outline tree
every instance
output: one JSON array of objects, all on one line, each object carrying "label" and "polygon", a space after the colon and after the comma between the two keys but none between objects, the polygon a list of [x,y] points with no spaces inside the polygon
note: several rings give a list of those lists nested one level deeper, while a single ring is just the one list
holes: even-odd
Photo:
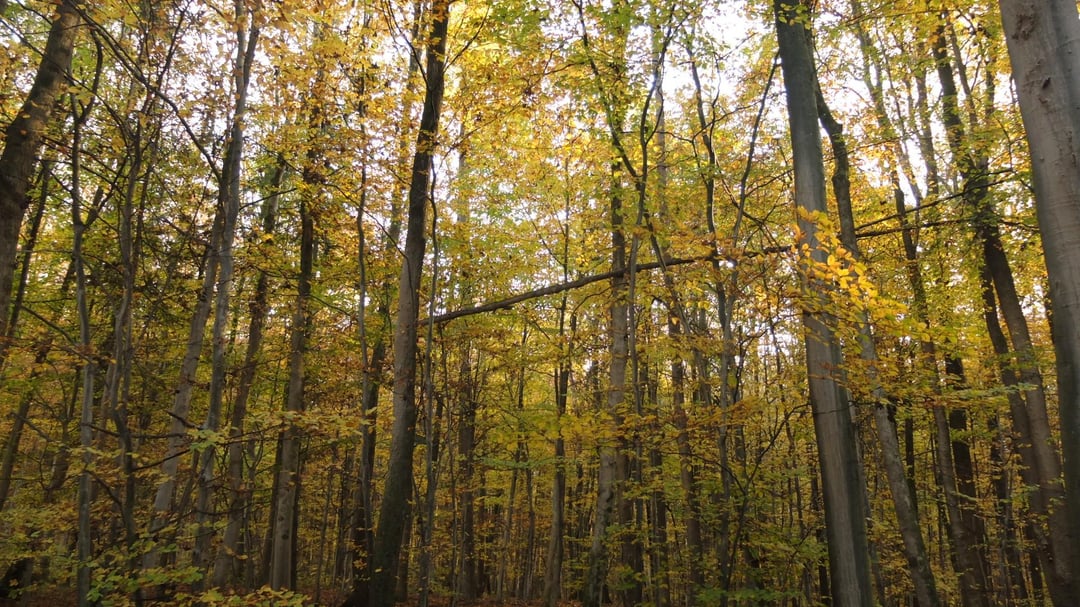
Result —
[{"label": "tree", "polygon": [[1062,447],[1065,456],[1064,477],[1068,523],[1064,529],[1054,529],[1053,534],[1062,534],[1064,546],[1071,546],[1070,554],[1060,554],[1053,564],[1067,586],[1052,600],[1059,605],[1075,602],[1080,595],[1077,578],[1080,567],[1077,545],[1080,534],[1080,269],[1072,261],[1080,250],[1080,113],[1080,70],[1075,56],[1080,45],[1080,21],[1075,4],[1060,0],[1040,3],[1018,0],[1001,0],[1000,5],[1019,103],[1032,160],[1033,185],[1046,262],[1052,313],[1052,334],[1056,356]]},{"label": "tree", "polygon": [[[828,539],[832,601],[842,607],[872,604],[873,596],[870,581],[867,538],[862,505],[859,468],[850,410],[845,392],[835,376],[842,363],[835,331],[835,321],[821,306],[824,295],[820,290],[826,287],[804,274],[804,298],[803,320],[810,401],[813,411],[825,502],[826,532]],[[800,253],[819,263],[826,261],[826,252],[821,246],[815,221],[826,212],[824,171],[818,125],[818,113],[814,81],[814,69],[806,25],[811,15],[809,5],[802,3],[790,5],[777,1],[774,6],[780,55],[785,84],[795,175],[795,196],[800,237]]]},{"label": "tree", "polygon": [[[58,6],[33,84],[20,110],[5,131],[3,151],[0,155],[0,336],[6,336],[17,251],[23,217],[28,204],[27,193],[32,181],[38,153],[42,145],[71,63],[80,20],[78,0],[62,0]],[[7,347],[6,340],[0,343],[0,353]]]},{"label": "tree", "polygon": [[[31,175],[3,347],[0,569],[34,585],[0,589],[0,596],[65,591],[72,602],[278,603],[348,599],[354,606],[418,595],[420,602],[582,600],[655,605],[834,604],[933,602],[986,603],[1069,601],[1056,568],[1066,540],[1063,489],[1052,459],[1064,436],[1051,416],[1063,391],[1038,391],[1062,313],[1040,314],[1046,286],[1019,108],[1005,92],[1005,38],[986,0],[937,7],[841,1],[852,19],[827,19],[809,2],[771,6],[679,0],[427,2],[421,0],[199,3],[103,0],[78,6],[77,48],[37,155],[48,162]],[[17,119],[31,89],[59,0],[9,3],[0,50],[0,122]],[[776,76],[784,68],[789,116]],[[873,104],[848,103],[852,90]]]},{"label": "tree", "polygon": [[393,396],[394,416],[388,472],[370,566],[370,590],[358,585],[346,604],[351,605],[365,604],[363,594],[369,592],[366,603],[374,607],[390,606],[393,602],[397,565],[403,540],[404,524],[409,515],[408,501],[412,490],[412,467],[417,415],[416,394],[417,348],[420,290],[426,241],[426,223],[429,195],[443,94],[450,5],[447,0],[439,0],[433,4],[430,14],[430,33],[426,42],[425,96],[412,166],[408,198],[404,258],[400,275],[397,314],[393,341],[394,375]]}]

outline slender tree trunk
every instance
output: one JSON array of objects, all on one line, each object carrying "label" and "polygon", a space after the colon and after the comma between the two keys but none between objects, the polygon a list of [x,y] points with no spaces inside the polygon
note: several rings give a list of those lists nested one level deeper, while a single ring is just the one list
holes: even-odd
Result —
[{"label": "slender tree trunk", "polygon": [[203,279],[189,325],[186,349],[180,367],[180,374],[169,414],[171,418],[166,448],[160,467],[161,482],[158,486],[152,508],[153,515],[148,527],[150,537],[156,545],[143,556],[143,568],[147,569],[159,566],[160,555],[159,548],[168,538],[163,536],[170,523],[170,518],[180,462],[187,451],[188,430],[196,425],[187,420],[196,379],[196,372],[204,339],[205,327],[210,313],[213,291],[217,273],[217,261],[216,250],[224,222],[219,213],[215,218],[211,234],[211,240],[204,255]]},{"label": "slender tree trunk", "polygon": [[80,473],[77,493],[78,511],[78,529],[77,533],[78,555],[76,578],[76,591],[80,607],[88,607],[92,604],[89,597],[93,552],[93,533],[91,515],[91,505],[93,486],[91,467],[93,463],[93,429],[94,377],[96,373],[96,357],[92,351],[89,309],[87,299],[87,280],[82,248],[86,226],[82,219],[81,182],[81,163],[82,127],[90,108],[84,108],[81,115],[75,112],[71,158],[71,215],[73,230],[72,258],[76,275],[76,305],[79,322],[79,345],[83,359],[79,434],[83,468]]},{"label": "slender tree trunk", "polygon": [[[404,537],[404,524],[409,515],[408,501],[411,494],[417,410],[415,399],[417,344],[420,286],[426,242],[426,223],[429,187],[432,179],[434,149],[436,144],[444,86],[444,71],[450,6],[448,0],[435,0],[431,12],[431,29],[426,51],[427,81],[424,104],[411,175],[404,261],[400,277],[397,317],[394,334],[394,382],[393,397],[394,415],[387,477],[371,561],[369,598],[371,607],[388,607],[392,604],[395,584],[395,568],[400,556]],[[359,597],[349,599],[359,605]]]},{"label": "slender tree trunk", "polygon": [[300,255],[300,270],[297,281],[297,293],[292,323],[289,356],[289,377],[285,409],[286,414],[285,429],[281,436],[281,444],[277,483],[274,498],[276,507],[273,519],[269,584],[273,589],[292,589],[296,573],[295,548],[298,515],[297,508],[300,486],[300,453],[301,431],[298,423],[288,418],[304,412],[305,374],[305,356],[311,317],[310,302],[314,255],[314,224],[313,213],[306,200],[301,200],[300,207],[301,232]]},{"label": "slender tree trunk", "polygon": [[[803,313],[808,380],[821,466],[833,604],[839,607],[872,605],[873,597],[868,556],[868,544],[859,483],[859,463],[850,411],[843,390],[834,375],[842,362],[834,329],[835,320],[819,310],[824,298],[820,290],[826,288],[803,275],[805,295],[810,301]],[[812,55],[804,22],[810,9],[806,4],[788,5],[778,1],[775,5],[777,33],[786,91],[795,171],[795,194],[802,242],[816,262],[825,263],[825,254],[819,244],[814,216],[826,212],[824,171],[818,126]]]},{"label": "slender tree trunk", "polygon": [[72,59],[75,40],[80,20],[78,12],[81,4],[79,0],[62,0],[56,4],[56,18],[52,23],[37,72],[23,105],[5,131],[3,151],[0,155],[0,340],[0,353],[7,348],[7,327],[11,311],[11,295],[21,227],[25,211],[28,205],[27,195],[33,176],[38,153],[41,147],[59,96],[66,82]]},{"label": "slender tree trunk", "polygon": [[[435,560],[432,549],[437,512],[438,466],[441,454],[440,425],[443,399],[435,396],[433,351],[434,347],[434,324],[431,319],[437,304],[437,297],[431,296],[428,307],[428,319],[424,328],[426,346],[423,355],[422,375],[423,381],[423,417],[425,444],[424,468],[425,478],[423,508],[418,515],[421,520],[420,541],[419,592],[420,596],[419,607],[428,607],[432,580],[435,570]],[[437,293],[439,271],[440,249],[438,237],[437,215],[434,208],[431,224],[432,244],[431,277],[429,287],[431,294]],[[474,400],[470,373],[466,373],[465,390],[467,399]],[[468,368],[468,347],[466,347],[465,367]]]},{"label": "slender tree trunk", "polygon": [[[476,441],[475,424],[478,405],[473,394],[470,352],[467,346],[462,356],[458,382],[460,394],[458,428],[458,456],[460,460],[458,479],[462,486],[460,501],[461,516],[460,523],[460,576],[457,586],[457,593],[462,599],[469,600],[478,598],[478,556],[476,548],[475,495],[476,481],[474,477],[476,454]],[[505,556],[499,563],[504,563],[509,559]]]},{"label": "slender tree trunk", "polygon": [[[222,236],[218,253],[218,269],[212,338],[211,376],[207,414],[203,429],[215,433],[220,426],[226,387],[227,362],[226,357],[228,346],[226,335],[233,278],[233,245],[240,206],[241,190],[240,182],[248,83],[259,34],[259,27],[251,22],[257,17],[248,14],[242,2],[236,2],[236,51],[233,69],[236,98],[218,192],[218,205],[224,219]],[[209,548],[212,536],[214,515],[211,503],[216,483],[217,448],[212,442],[200,453],[196,513],[199,526],[193,556],[196,567],[205,568],[210,564]]]},{"label": "slender tree trunk", "polygon": [[[212,586],[226,586],[235,581],[242,579],[242,558],[248,557],[251,546],[241,546],[242,534],[253,489],[246,481],[245,452],[249,445],[244,436],[248,402],[260,360],[270,289],[269,276],[265,270],[260,270],[250,308],[247,346],[237,381],[235,396],[230,417],[229,442],[227,449],[227,478],[231,495],[228,510],[228,518],[221,545],[215,559]],[[284,162],[280,162],[273,170],[270,180],[270,193],[263,205],[261,216],[261,233],[263,237],[272,237],[275,232],[281,185],[285,170]]]},{"label": "slender tree trunk", "polygon": [[[152,166],[154,158],[145,158],[150,146],[144,143],[144,128],[142,120],[137,120],[134,130],[130,134],[130,143],[133,149],[124,196],[119,204],[117,225],[120,256],[119,265],[122,289],[114,311],[113,346],[102,394],[102,411],[107,413],[114,423],[119,449],[118,462],[123,478],[124,487],[117,502],[125,535],[125,542],[131,554],[135,554],[135,545],[138,539],[135,511],[136,505],[135,444],[129,424],[129,411],[131,372],[134,345],[133,338],[132,316],[136,293],[136,276],[141,250],[137,226],[141,224],[141,215],[135,213],[139,182],[148,178],[143,173],[145,167]],[[133,559],[129,564],[132,570],[137,569],[137,562]],[[145,182],[143,196],[145,203]]]},{"label": "slender tree trunk", "polygon": [[[613,176],[610,211],[612,250],[612,272],[620,272],[611,279],[612,301],[609,306],[608,332],[610,343],[609,376],[604,415],[608,418],[607,422],[617,428],[620,424],[621,410],[625,402],[629,323],[628,319],[626,261],[626,240],[623,231],[623,207],[617,179]],[[607,575],[609,526],[616,521],[618,498],[616,485],[621,479],[616,445],[608,443],[600,445],[600,463],[598,472],[596,506],[583,601],[584,607],[597,607],[601,606]]]},{"label": "slender tree trunk", "polygon": [[[388,335],[392,322],[390,316],[390,303],[394,290],[391,281],[381,284],[377,292],[377,315],[382,324],[368,352],[367,307],[366,303],[369,286],[367,271],[367,237],[364,229],[368,190],[367,186],[368,168],[365,163],[361,169],[360,207],[357,214],[358,264],[360,271],[360,303],[358,313],[358,328],[363,366],[361,374],[361,396],[360,445],[357,470],[357,481],[351,499],[353,505],[350,526],[351,541],[348,552],[354,590],[352,597],[366,597],[369,572],[368,562],[374,546],[374,510],[372,480],[374,476],[376,437],[375,427],[379,394],[384,382]],[[409,160],[408,140],[420,67],[419,57],[412,53],[409,62],[405,90],[402,96],[402,119],[399,125],[397,158],[402,166]],[[382,241],[384,254],[396,254],[402,225],[402,205],[392,201],[390,207],[390,220]],[[409,38],[413,44],[417,44],[423,4],[417,0],[413,4],[413,18]],[[400,183],[392,200],[399,200],[406,197],[407,192]],[[362,118],[366,118],[366,101],[361,110]]]},{"label": "slender tree trunk", "polygon": [[[1071,533],[1080,529],[1071,527],[1065,510],[1054,504],[1065,496],[1060,482],[1062,470],[1049,422],[1043,381],[1026,321],[1003,245],[995,210],[989,197],[986,155],[968,140],[960,115],[952,66],[947,52],[944,19],[942,15],[932,48],[942,86],[943,116],[950,148],[963,180],[963,201],[975,217],[974,226],[977,242],[981,245],[983,262],[994,287],[1003,318],[1008,329],[1024,394],[1033,460],[1024,463],[1034,468],[1039,492],[1032,497],[1043,501],[1043,509],[1048,515],[1050,549],[1052,553],[1046,572],[1051,597],[1056,605],[1072,604],[1078,598],[1076,563],[1078,551]],[[1052,17],[1046,24],[1052,29],[1055,22]],[[988,105],[992,100],[992,88],[988,93]],[[1052,11],[1040,11],[1040,18]],[[1054,255],[1047,251],[1048,262]],[[1078,125],[1074,120],[1065,125]],[[1071,12],[1075,21],[1075,5]],[[1080,103],[1079,95],[1072,102]],[[1080,218],[1075,224],[1080,230]]]},{"label": "slender tree trunk", "polygon": [[[947,412],[949,432],[946,436],[951,448],[957,495],[959,526],[965,537],[964,545],[957,546],[957,550],[966,550],[967,554],[963,559],[969,568],[963,573],[970,576],[968,594],[961,598],[968,605],[975,607],[989,607],[993,596],[992,576],[985,550],[985,523],[979,509],[975,473],[975,464],[969,439],[963,436],[969,431],[968,417],[965,409],[955,408]],[[945,371],[954,388],[961,389],[966,387],[965,374],[962,359],[950,355],[945,358]]]},{"label": "slender tree trunk", "polygon": [[[966,606],[987,605],[989,585],[986,575],[984,556],[977,547],[978,537],[969,526],[964,524],[965,516],[974,516],[968,507],[969,514],[965,515],[960,503],[954,455],[950,448],[957,449],[956,442],[951,438],[945,410],[937,405],[933,412],[939,476],[945,497],[956,568],[960,577],[961,589],[961,599]],[[901,191],[895,189],[897,215],[900,221],[910,284],[912,289],[916,319],[929,326],[929,312],[913,229],[908,222],[906,208]],[[921,347],[923,362],[931,377],[936,393],[940,395],[941,389],[937,368],[936,348],[932,341],[922,340]]]},{"label": "slender tree trunk", "polygon": [[[953,471],[953,455],[940,450],[942,445],[951,443],[956,451],[960,441],[951,440],[943,423],[945,412],[938,407],[934,412],[934,425],[941,469],[939,477],[942,481],[949,513],[951,536],[955,550],[957,567],[960,571],[961,599],[968,605],[979,605],[988,599],[988,581],[985,575],[986,560],[984,552],[976,545],[981,533],[975,533],[961,522],[976,517],[970,508],[961,511]],[[894,169],[893,176],[897,215],[900,221],[908,275],[913,295],[913,307],[917,320],[928,326],[930,322],[926,293],[918,258],[917,230],[910,225],[898,175]],[[878,124],[888,141],[900,141],[886,108],[880,67],[875,63],[876,70],[871,74],[873,51],[868,35],[860,29],[859,36],[864,58],[863,80],[871,92]],[[932,342],[924,340],[921,345],[923,366],[928,370],[936,392],[940,394],[941,388],[937,365],[936,347]],[[908,485],[914,494],[914,435],[913,420],[909,417],[905,423]],[[892,146],[896,162],[902,169],[909,183],[914,183],[913,171],[906,150],[897,143]],[[937,167],[931,155],[927,159],[928,179],[935,194],[938,188]],[[853,8],[857,15],[863,15],[859,2],[852,2]],[[924,140],[924,153],[933,148],[929,137]],[[922,194],[915,188],[917,206],[922,203]]]},{"label": "slender tree trunk", "polygon": [[[919,604],[933,607],[941,604],[919,523],[915,496],[908,483],[903,459],[900,451],[895,417],[888,404],[891,399],[886,393],[877,374],[878,357],[867,312],[857,311],[860,357],[866,364],[865,377],[869,382],[869,393],[874,402],[873,411],[887,478],[902,539],[904,552]],[[861,256],[856,237],[850,193],[850,170],[846,143],[842,127],[834,118],[825,102],[819,85],[815,83],[819,118],[829,136],[832,147],[835,171],[832,177],[833,190],[837,203],[842,243],[855,260],[860,260]]]},{"label": "slender tree trunk", "polygon": [[[551,520],[544,579],[543,600],[545,607],[555,607],[561,597],[562,564],[564,557],[563,537],[566,531],[565,519],[566,503],[566,455],[565,440],[562,434],[562,419],[565,414],[571,373],[571,365],[568,359],[570,343],[567,337],[566,317],[568,300],[564,293],[559,306],[559,351],[553,384],[556,409],[557,434],[554,446],[555,466],[551,498]],[[569,226],[563,226],[563,272],[564,280],[568,279]],[[576,327],[576,316],[570,316],[570,337],[574,335]]]}]

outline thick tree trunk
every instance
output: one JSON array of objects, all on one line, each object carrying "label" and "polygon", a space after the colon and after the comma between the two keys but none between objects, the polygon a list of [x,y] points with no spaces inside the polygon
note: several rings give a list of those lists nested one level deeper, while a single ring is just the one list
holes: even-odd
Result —
[{"label": "thick tree trunk", "polygon": [[[79,21],[79,0],[61,0],[56,7],[56,18],[53,22],[34,81],[23,105],[5,131],[3,151],[0,155],[0,338],[6,342],[7,324],[9,320],[12,288],[21,227],[25,211],[28,205],[27,194],[31,183],[38,154],[71,65],[75,40]],[[0,350],[6,349],[6,343],[0,343]]]},{"label": "thick tree trunk", "polygon": [[[54,161],[43,161],[40,173],[40,187],[37,203],[22,252],[18,282],[8,318],[8,322],[4,334],[0,334],[0,373],[3,372],[7,360],[8,348],[15,337],[22,304],[25,298],[28,283],[30,278],[31,264],[42,222],[50,195],[50,187],[54,179],[52,171]],[[6,491],[0,491],[0,510],[2,510],[2,502]]]},{"label": "thick tree trunk", "polygon": [[1001,0],[1000,5],[1019,102],[1032,159],[1031,164],[1037,211],[1047,267],[1053,322],[1053,338],[1056,356],[1061,438],[1065,461],[1065,501],[1068,515],[1065,526],[1054,528],[1054,535],[1072,549],[1066,553],[1056,553],[1054,567],[1067,588],[1052,599],[1058,606],[1080,600],[1080,481],[1080,267],[1075,262],[1080,254],[1080,67],[1076,64],[1080,50],[1080,20],[1075,2],[1064,0]]},{"label": "thick tree trunk", "polygon": [[[51,163],[45,163],[42,172],[42,185],[37,207],[32,220],[27,244],[23,252],[19,284],[7,328],[7,334],[0,337],[0,372],[2,374],[7,352],[5,338],[9,340],[14,337],[21,301],[24,296],[30,271],[31,256],[46,206],[51,179]],[[13,474],[24,427],[29,415],[34,392],[27,392],[20,400],[19,406],[14,414],[9,432],[0,459],[0,513],[4,508],[8,498]],[[44,362],[51,349],[51,343],[47,342],[38,346],[34,362],[35,367]]]},{"label": "thick tree trunk", "polygon": [[[831,581],[831,601],[838,607],[860,606],[869,607],[873,601],[873,591],[870,578],[867,535],[859,482],[860,468],[850,410],[844,391],[834,376],[842,362],[833,326],[836,321],[820,310],[825,286],[817,284],[804,274],[804,296],[810,300],[803,314],[808,381],[821,469]],[[801,241],[815,261],[825,263],[825,253],[818,242],[815,216],[826,212],[824,169],[818,125],[812,56],[804,23],[810,7],[801,3],[794,6],[777,1],[774,6],[780,55],[785,83],[794,162],[795,194]]]}]

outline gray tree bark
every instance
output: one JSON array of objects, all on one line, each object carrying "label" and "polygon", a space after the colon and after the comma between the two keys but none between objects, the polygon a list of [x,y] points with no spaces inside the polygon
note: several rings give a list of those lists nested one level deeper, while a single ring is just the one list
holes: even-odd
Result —
[{"label": "gray tree bark", "polygon": [[[244,440],[245,419],[247,414],[247,405],[259,362],[267,313],[269,287],[269,276],[265,270],[260,270],[251,304],[248,331],[248,342],[243,362],[240,368],[229,426],[229,443],[227,449],[227,480],[231,494],[228,509],[228,518],[220,549],[215,558],[212,580],[212,586],[225,586],[241,577],[242,570],[240,558],[247,552],[247,545],[242,550],[240,544],[245,519],[253,488],[245,482],[244,454],[249,441]],[[261,221],[261,233],[264,237],[272,236],[275,230],[281,183],[285,171],[284,162],[280,160],[270,179],[270,193],[263,205]]]},{"label": "gray tree bark", "polygon": [[[872,605],[873,597],[868,554],[869,549],[861,495],[859,462],[850,410],[845,393],[835,376],[842,362],[834,330],[835,320],[822,309],[824,287],[803,274],[803,286],[805,299],[803,317],[809,390],[821,469],[831,581],[831,602],[839,607]],[[814,81],[814,68],[804,21],[809,17],[809,6],[801,3],[789,4],[778,1],[774,4],[779,50],[785,84],[794,163],[795,192],[801,243],[816,262],[825,263],[825,252],[820,248],[814,216],[826,212],[825,182]]]},{"label": "gray tree bark", "polygon": [[1046,260],[1053,319],[1053,336],[1056,358],[1062,448],[1064,455],[1065,499],[1068,516],[1066,525],[1053,531],[1071,551],[1056,556],[1053,566],[1067,586],[1052,599],[1056,605],[1075,604],[1080,597],[1077,576],[1080,571],[1080,478],[1080,266],[1075,262],[1080,255],[1080,59],[1080,19],[1075,2],[1067,0],[1001,0],[1000,5],[1021,113],[1031,154],[1031,164],[1037,212]]},{"label": "gray tree bark", "polygon": [[[612,251],[612,271],[616,273],[611,280],[612,301],[609,305],[608,334],[610,342],[608,383],[604,414],[615,427],[619,425],[619,410],[625,402],[629,323],[627,302],[626,239],[623,230],[623,209],[621,196],[618,191],[617,180],[613,177],[610,208]],[[615,444],[603,444],[600,448],[600,461],[597,480],[596,502],[591,545],[589,550],[587,574],[582,602],[585,607],[598,607],[602,604],[603,588],[606,582],[608,567],[608,528],[615,520],[617,501],[616,484],[619,479],[618,456]]]},{"label": "gray tree bark", "polygon": [[[297,518],[296,514],[300,482],[300,430],[297,423],[287,419],[280,440],[279,458],[276,466],[278,475],[274,497],[275,507],[272,525],[271,556],[269,572],[269,583],[272,589],[292,589],[296,565],[294,560]],[[300,257],[300,270],[297,281],[297,293],[291,328],[289,358],[289,378],[285,407],[286,415],[298,415],[304,411],[305,368],[304,362],[311,315],[310,300],[314,255],[314,223],[310,207],[306,200],[301,200],[300,208],[301,230]]]}]

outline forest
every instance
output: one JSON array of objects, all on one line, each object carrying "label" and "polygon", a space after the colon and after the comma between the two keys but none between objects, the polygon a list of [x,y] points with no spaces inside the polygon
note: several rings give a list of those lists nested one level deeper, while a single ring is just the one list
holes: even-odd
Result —
[{"label": "forest", "polygon": [[632,607],[1080,605],[1080,18],[1073,0],[0,0],[0,605],[240,605]]}]

